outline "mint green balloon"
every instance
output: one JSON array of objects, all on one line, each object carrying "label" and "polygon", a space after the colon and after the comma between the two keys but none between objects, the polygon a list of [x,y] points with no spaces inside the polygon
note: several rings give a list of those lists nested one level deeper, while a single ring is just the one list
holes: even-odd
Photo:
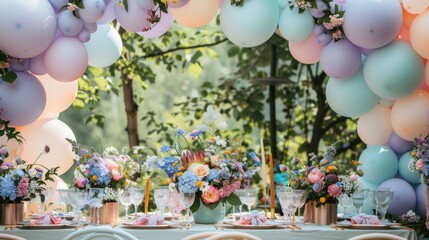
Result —
[{"label": "mint green balloon", "polygon": [[387,147],[382,145],[374,145],[366,148],[361,154],[359,158],[359,162],[361,163],[361,168],[364,174],[363,176],[365,180],[369,181],[376,184],[380,184],[385,181],[395,176],[398,170],[398,159],[394,151]]},{"label": "mint green balloon", "polygon": [[416,90],[424,76],[424,65],[422,60],[409,44],[403,41],[398,41],[376,50],[370,53],[364,65],[364,74],[365,80],[371,90],[376,94],[382,98],[391,100],[401,98],[410,95],[415,90]]},{"label": "mint green balloon", "polygon": [[399,160],[399,172],[402,178],[411,184],[416,184],[420,183],[420,176],[419,171],[417,171],[411,172],[408,167],[409,162],[414,158],[411,156],[411,152],[406,152],[408,153],[403,154]]},{"label": "mint green balloon", "polygon": [[337,113],[343,116],[350,117],[358,117],[368,112],[375,107],[379,100],[379,97],[374,94],[368,87],[365,82],[362,71],[360,69],[355,75],[348,79],[344,79],[340,80],[333,78],[329,79],[326,89],[326,95],[329,106]]},{"label": "mint green balloon", "polygon": [[298,42],[302,41],[308,38],[312,32],[314,25],[314,20],[308,9],[301,13],[298,12],[298,7],[295,6],[292,10],[288,7],[284,8],[280,14],[279,25],[279,29],[282,36],[289,41]]}]

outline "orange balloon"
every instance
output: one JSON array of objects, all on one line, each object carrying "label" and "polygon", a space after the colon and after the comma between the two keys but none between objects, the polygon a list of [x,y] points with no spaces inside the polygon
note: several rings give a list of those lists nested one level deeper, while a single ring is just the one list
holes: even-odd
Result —
[{"label": "orange balloon", "polygon": [[379,104],[369,112],[361,116],[358,121],[357,127],[357,131],[360,139],[368,145],[382,145],[386,143],[389,139],[393,131],[390,118],[391,113],[390,109]]},{"label": "orange balloon", "polygon": [[413,21],[417,15],[416,14],[412,14],[405,10],[402,4],[403,20],[403,27],[410,29],[408,28],[410,28]]},{"label": "orange balloon", "polygon": [[410,31],[410,41],[412,46],[417,53],[421,56],[426,59],[429,59],[429,24],[429,10],[428,10],[423,13],[418,15],[414,20],[411,26]]},{"label": "orange balloon", "polygon": [[192,0],[184,6],[180,8],[172,8],[168,9],[171,13],[176,21],[180,24],[187,27],[194,28],[201,27],[208,24],[217,14],[219,7],[219,1],[215,0]]},{"label": "orange balloon", "polygon": [[400,32],[398,36],[398,39],[404,41],[409,42],[410,40],[409,29],[408,29],[404,27],[402,27]]},{"label": "orange balloon", "polygon": [[401,137],[404,139],[411,141],[416,137],[427,134],[429,130],[428,126],[429,120],[429,93],[423,90],[416,90],[413,94],[404,98],[397,100],[394,105],[391,112],[391,118],[393,130]]}]

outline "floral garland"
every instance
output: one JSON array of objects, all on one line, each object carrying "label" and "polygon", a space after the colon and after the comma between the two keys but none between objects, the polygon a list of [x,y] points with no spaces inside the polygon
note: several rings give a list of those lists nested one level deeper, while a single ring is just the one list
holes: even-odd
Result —
[{"label": "floral garland", "polygon": [[428,134],[425,138],[421,136],[417,138],[415,138],[413,148],[411,152],[411,156],[414,158],[410,161],[408,166],[409,170],[413,172],[417,170],[422,174],[420,174],[421,178],[420,181],[428,186],[429,184],[429,136]]}]

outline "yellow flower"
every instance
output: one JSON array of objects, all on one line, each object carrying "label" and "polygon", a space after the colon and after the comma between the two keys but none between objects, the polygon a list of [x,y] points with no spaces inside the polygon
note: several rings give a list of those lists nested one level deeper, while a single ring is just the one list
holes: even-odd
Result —
[{"label": "yellow flower", "polygon": [[177,175],[177,177],[179,177],[184,173],[182,172],[178,172]]},{"label": "yellow flower", "polygon": [[335,171],[337,168],[334,166],[328,166],[327,169],[329,171]]},{"label": "yellow flower", "polygon": [[229,155],[233,152],[229,149],[224,152],[227,154]]},{"label": "yellow flower", "polygon": [[214,141],[215,140],[215,136],[210,136],[210,141]]},{"label": "yellow flower", "polygon": [[411,156],[415,157],[413,156],[415,156],[415,152],[411,152]]},{"label": "yellow flower", "polygon": [[325,197],[322,197],[319,199],[320,203],[325,203],[326,201]]},{"label": "yellow flower", "polygon": [[165,179],[162,181],[162,185],[166,185],[169,184],[169,179]]},{"label": "yellow flower", "polygon": [[129,186],[130,184],[129,180],[127,178],[124,183],[126,185],[124,186]]},{"label": "yellow flower", "polygon": [[241,148],[238,148],[236,151],[237,153],[241,153]]},{"label": "yellow flower", "polygon": [[175,163],[173,163],[172,166],[174,167],[178,164]]},{"label": "yellow flower", "polygon": [[90,178],[94,181],[97,181],[98,177],[95,175],[94,175]]},{"label": "yellow flower", "polygon": [[125,170],[124,172],[124,176],[125,178],[129,178],[129,175],[128,170]]},{"label": "yellow flower", "polygon": [[202,183],[199,179],[196,183],[196,185],[199,189],[202,185]]}]

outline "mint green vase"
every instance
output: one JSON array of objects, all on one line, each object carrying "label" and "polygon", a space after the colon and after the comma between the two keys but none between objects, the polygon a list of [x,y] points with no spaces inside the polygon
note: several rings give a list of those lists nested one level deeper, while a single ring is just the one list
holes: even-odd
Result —
[{"label": "mint green vase", "polygon": [[197,211],[193,213],[195,223],[200,224],[213,224],[224,220],[226,209],[226,204],[222,203],[221,201],[216,208],[212,210],[203,205],[202,201]]}]

